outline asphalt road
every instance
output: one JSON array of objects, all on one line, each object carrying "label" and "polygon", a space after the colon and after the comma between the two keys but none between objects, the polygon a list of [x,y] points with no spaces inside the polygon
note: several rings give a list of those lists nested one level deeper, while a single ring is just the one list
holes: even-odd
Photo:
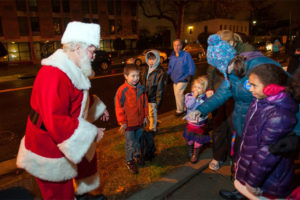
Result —
[{"label": "asphalt road", "polygon": [[[24,135],[27,117],[29,110],[30,95],[34,79],[35,78],[31,77],[27,79],[18,80],[7,82],[1,82],[0,85],[0,155],[0,162],[6,160],[14,158],[16,156],[19,144],[21,139]],[[91,80],[92,85],[91,92],[99,97],[107,106],[110,116],[109,122],[105,123],[98,120],[95,124],[100,127],[104,127],[107,129],[115,128],[117,124],[114,112],[114,97],[117,89],[124,81],[122,70],[121,68],[114,68],[106,72],[97,73],[95,78]],[[161,107],[158,113],[163,113],[175,109],[176,106],[174,97],[172,83],[168,83]],[[196,63],[196,72],[195,76],[206,74],[207,64],[205,63]],[[167,63],[162,66],[167,69]]]}]

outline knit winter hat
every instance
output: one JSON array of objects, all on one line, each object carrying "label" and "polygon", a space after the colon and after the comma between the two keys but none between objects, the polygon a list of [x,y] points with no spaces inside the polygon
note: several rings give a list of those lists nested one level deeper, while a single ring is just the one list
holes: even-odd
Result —
[{"label": "knit winter hat", "polygon": [[214,34],[209,36],[208,40],[207,57],[208,64],[209,64],[215,67],[221,72],[223,73],[225,78],[227,80],[227,84],[229,87],[229,83],[227,75],[227,70],[229,62],[234,58],[236,54],[236,50],[230,45],[226,42],[222,40],[220,36],[216,34]]},{"label": "knit winter hat", "polygon": [[75,21],[68,23],[68,24],[64,33],[61,40],[61,43],[64,44],[71,42],[82,42],[87,44],[88,45],[93,45],[98,48],[99,48],[100,38],[100,25],[98,24],[90,23],[86,23]]}]

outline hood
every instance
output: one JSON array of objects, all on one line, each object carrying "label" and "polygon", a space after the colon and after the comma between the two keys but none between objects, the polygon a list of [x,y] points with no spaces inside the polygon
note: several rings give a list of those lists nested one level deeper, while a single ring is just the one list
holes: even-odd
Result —
[{"label": "hood", "polygon": [[298,111],[298,105],[295,101],[290,95],[285,92],[281,92],[275,95],[271,96],[270,96],[266,98],[263,100],[261,101],[266,101],[267,103],[274,104],[285,109],[295,113],[299,112]]},{"label": "hood", "polygon": [[207,57],[207,63],[211,65],[218,69],[224,76],[226,80],[226,85],[229,86],[229,83],[227,75],[227,70],[229,62],[234,58],[236,54],[236,50],[230,45],[226,42],[222,40],[221,39],[219,35],[215,34],[209,36],[208,40]]},{"label": "hood", "polygon": [[155,54],[156,58],[156,62],[150,69],[149,67],[149,72],[151,68],[152,70],[150,71],[153,71],[156,67],[157,69],[157,67],[160,63],[160,55],[158,51],[156,50],[151,50],[147,52],[145,56],[145,59],[148,66],[149,66],[149,63],[147,57],[148,53],[152,52],[153,53]]}]

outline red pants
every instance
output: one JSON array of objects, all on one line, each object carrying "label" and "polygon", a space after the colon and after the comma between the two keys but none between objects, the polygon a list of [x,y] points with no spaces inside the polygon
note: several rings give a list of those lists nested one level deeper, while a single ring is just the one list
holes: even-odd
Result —
[{"label": "red pants", "polygon": [[[52,182],[36,178],[38,184],[43,198],[45,200],[74,200],[75,194],[73,183],[73,179],[68,180],[59,182]],[[77,179],[81,179],[86,178],[93,175],[97,173],[97,164],[96,153],[95,155],[91,161],[92,162],[88,162],[85,157],[77,166],[78,174],[76,178]]]}]

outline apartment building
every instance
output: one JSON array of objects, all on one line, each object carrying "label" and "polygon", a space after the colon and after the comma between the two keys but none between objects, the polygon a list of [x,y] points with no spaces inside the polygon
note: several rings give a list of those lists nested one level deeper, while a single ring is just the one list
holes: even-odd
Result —
[{"label": "apartment building", "polygon": [[61,46],[60,41],[62,35],[68,22],[73,21],[77,21],[99,23],[101,27],[101,34],[100,49],[108,51],[114,51],[113,46],[113,41],[118,38],[124,40],[127,48],[135,48],[136,42],[138,38],[138,19],[137,0],[0,0],[0,41],[8,51],[8,55],[0,58],[0,62],[29,62],[38,63],[43,58],[48,56]]}]

